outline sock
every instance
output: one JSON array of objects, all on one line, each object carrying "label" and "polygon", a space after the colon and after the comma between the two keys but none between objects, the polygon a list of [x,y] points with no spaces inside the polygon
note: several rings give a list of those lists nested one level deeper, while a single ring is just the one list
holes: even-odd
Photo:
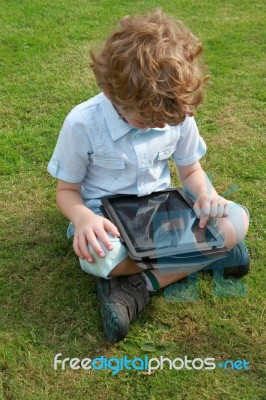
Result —
[{"label": "sock", "polygon": [[147,271],[141,272],[141,274],[144,278],[146,283],[146,287],[149,292],[155,292],[159,290],[160,288],[159,282],[158,281],[154,274],[149,270],[145,270]]}]

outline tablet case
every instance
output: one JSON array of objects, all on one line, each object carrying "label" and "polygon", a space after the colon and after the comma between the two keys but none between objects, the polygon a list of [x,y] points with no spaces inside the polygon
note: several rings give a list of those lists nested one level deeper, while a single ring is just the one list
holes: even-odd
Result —
[{"label": "tablet case", "polygon": [[[182,263],[195,265],[201,262],[208,261],[212,258],[219,258],[224,257],[227,253],[223,239],[214,227],[208,222],[205,229],[199,228],[198,223],[199,222],[193,210],[193,203],[181,188],[171,188],[163,191],[155,192],[146,196],[139,197],[135,195],[122,195],[108,196],[102,199],[102,205],[101,210],[117,227],[121,235],[121,241],[125,243],[130,257],[136,260],[142,260],[147,263],[151,260],[153,263],[169,265],[181,265]],[[134,234],[139,238],[135,240]],[[131,232],[129,226],[133,227]]]}]

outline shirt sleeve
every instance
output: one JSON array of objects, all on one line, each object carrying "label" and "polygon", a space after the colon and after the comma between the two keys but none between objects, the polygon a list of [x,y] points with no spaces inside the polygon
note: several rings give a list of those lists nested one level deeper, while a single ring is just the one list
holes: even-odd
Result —
[{"label": "shirt sleeve", "polygon": [[59,134],[58,140],[51,159],[48,165],[47,170],[53,177],[71,183],[79,183],[84,179],[89,162],[89,154],[93,151],[85,125],[82,123],[73,123],[68,115]]},{"label": "shirt sleeve", "polygon": [[185,166],[193,164],[206,154],[207,147],[203,139],[200,135],[194,117],[187,116],[185,120],[180,127],[180,138],[178,142],[177,147],[175,151],[172,156],[176,164],[181,166]]}]

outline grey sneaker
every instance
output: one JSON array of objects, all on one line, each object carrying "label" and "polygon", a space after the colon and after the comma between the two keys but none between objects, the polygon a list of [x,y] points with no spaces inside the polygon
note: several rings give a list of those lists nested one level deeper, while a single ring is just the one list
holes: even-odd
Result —
[{"label": "grey sneaker", "polygon": [[226,257],[220,259],[215,261],[207,266],[204,270],[206,270],[209,272],[213,272],[210,270],[218,269],[222,269],[224,274],[225,278],[229,277],[240,278],[244,276],[249,272],[250,266],[250,258],[248,250],[243,242],[240,242],[230,251]]},{"label": "grey sneaker", "polygon": [[100,306],[100,311],[102,327],[107,340],[112,343],[118,342],[124,339],[128,332],[130,324],[139,312],[140,313],[150,301],[150,296],[146,286],[144,278],[139,274],[126,276],[116,277],[109,279],[97,278],[97,289]]}]

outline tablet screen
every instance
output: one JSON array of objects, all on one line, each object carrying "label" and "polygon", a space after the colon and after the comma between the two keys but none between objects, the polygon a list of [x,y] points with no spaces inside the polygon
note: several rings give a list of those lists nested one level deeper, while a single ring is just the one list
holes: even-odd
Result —
[{"label": "tablet screen", "polygon": [[193,210],[184,200],[177,190],[172,191],[158,192],[147,196],[141,197],[130,195],[119,197],[111,197],[108,199],[133,246],[138,253],[154,250],[159,253],[163,249],[175,248],[177,253],[181,249],[187,248],[192,252],[194,243],[194,251],[198,250],[198,244],[204,243],[211,247],[213,242],[218,240],[208,228],[200,229],[198,223],[199,222]]}]

